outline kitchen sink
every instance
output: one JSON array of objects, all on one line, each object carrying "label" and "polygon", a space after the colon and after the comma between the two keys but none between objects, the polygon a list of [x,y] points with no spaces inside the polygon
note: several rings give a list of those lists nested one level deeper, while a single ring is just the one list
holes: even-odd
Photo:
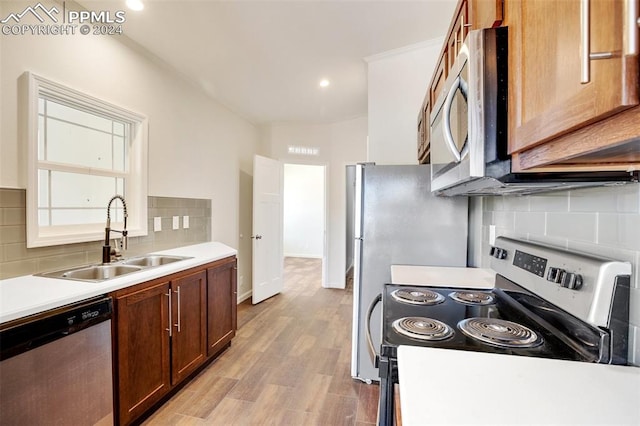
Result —
[{"label": "kitchen sink", "polygon": [[67,269],[37,274],[36,276],[83,281],[88,282],[99,282],[115,278],[124,275],[137,272],[151,268],[168,264],[191,258],[191,257],[160,255],[147,255],[143,256],[124,260],[118,262],[107,264],[88,265]]},{"label": "kitchen sink", "polygon": [[110,279],[127,274],[143,270],[139,266],[116,264],[103,265],[94,265],[40,274],[38,274],[39,276],[87,281],[101,281]]},{"label": "kitchen sink", "polygon": [[133,258],[122,261],[123,264],[128,265],[133,265],[137,266],[146,267],[158,266],[172,263],[186,259],[189,257],[172,256],[162,255],[148,255],[143,257]]}]

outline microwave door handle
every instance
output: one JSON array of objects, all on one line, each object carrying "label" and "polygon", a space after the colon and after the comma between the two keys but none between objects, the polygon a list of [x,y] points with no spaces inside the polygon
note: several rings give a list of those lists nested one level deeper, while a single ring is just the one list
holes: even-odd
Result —
[{"label": "microwave door handle", "polygon": [[459,88],[466,101],[468,90],[468,84],[464,79],[458,76],[454,81],[448,93],[443,106],[443,135],[446,142],[446,145],[455,158],[456,162],[460,162],[468,150],[468,148],[465,143],[462,154],[458,149],[453,138],[450,121],[451,115],[451,109],[455,93]]}]

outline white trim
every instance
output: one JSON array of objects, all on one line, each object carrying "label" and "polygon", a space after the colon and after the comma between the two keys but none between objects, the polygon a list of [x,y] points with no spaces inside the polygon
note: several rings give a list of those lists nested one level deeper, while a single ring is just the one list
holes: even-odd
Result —
[{"label": "white trim", "polygon": [[284,256],[285,257],[302,258],[317,259],[321,259],[324,257],[321,255],[305,254],[285,253]]},{"label": "white trim", "polygon": [[[22,137],[21,141],[27,148],[27,197],[27,248],[38,247],[102,240],[104,236],[104,224],[42,227],[38,227],[38,168],[40,163],[38,159],[38,99],[42,93],[48,98],[129,123],[133,126],[128,174],[126,191],[129,211],[128,230],[130,236],[138,236],[147,235],[148,156],[148,119],[144,116],[101,100],[26,71],[19,79],[19,86],[22,104],[20,121]],[[99,172],[93,168],[46,162],[42,162],[56,170],[73,171],[88,174],[93,174],[121,176],[118,172]],[[114,229],[122,229],[121,224],[112,223]],[[107,207],[105,199],[105,211]]]},{"label": "white trim", "polygon": [[250,290],[240,295],[238,295],[237,304],[239,304],[248,299],[251,298],[252,294],[252,290]]},{"label": "white trim", "polygon": [[440,37],[432,39],[412,44],[380,53],[369,56],[363,58],[366,63],[374,62],[380,60],[386,59],[413,51],[426,48],[442,46],[444,42],[444,37]]}]

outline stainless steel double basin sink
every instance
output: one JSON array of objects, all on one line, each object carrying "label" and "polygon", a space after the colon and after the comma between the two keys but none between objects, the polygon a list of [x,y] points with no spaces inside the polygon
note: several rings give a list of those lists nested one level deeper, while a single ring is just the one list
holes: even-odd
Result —
[{"label": "stainless steel double basin sink", "polygon": [[123,260],[108,264],[100,264],[84,266],[38,274],[36,276],[74,280],[89,282],[99,282],[115,278],[124,275],[188,259],[192,257],[161,255],[147,255]]}]

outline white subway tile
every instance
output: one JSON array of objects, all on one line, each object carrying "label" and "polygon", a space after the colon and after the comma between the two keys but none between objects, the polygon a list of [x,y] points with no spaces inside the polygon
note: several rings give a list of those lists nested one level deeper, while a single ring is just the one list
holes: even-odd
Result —
[{"label": "white subway tile", "polygon": [[529,196],[530,207],[530,211],[559,212],[567,212],[569,209],[569,191],[563,191],[559,192],[542,195]]},{"label": "white subway tile", "polygon": [[544,212],[515,212],[515,229],[520,232],[531,234],[541,235],[541,236],[545,235],[546,216]]},{"label": "white subway tile", "polygon": [[613,214],[601,213],[598,218],[598,242],[603,244],[614,245],[622,248],[640,251],[640,214],[626,214],[628,213]]},{"label": "white subway tile", "polygon": [[510,211],[498,211],[494,212],[493,219],[495,224],[497,228],[502,228],[510,230],[514,230],[515,218],[515,213]]},{"label": "white subway tile", "polygon": [[483,215],[482,222],[484,226],[488,226],[494,224],[494,212],[492,211],[486,211],[481,215]]},{"label": "white subway tile", "polygon": [[504,210],[515,211],[529,211],[530,207],[530,197],[522,196],[504,196],[503,199],[504,206]]},{"label": "white subway tile", "polygon": [[617,191],[612,188],[604,188],[593,188],[571,191],[569,197],[569,210],[573,212],[613,212],[617,211]]},{"label": "white subway tile", "polygon": [[570,240],[576,240],[596,242],[596,234],[597,214],[593,213],[547,213],[547,218],[546,235],[552,237],[564,237]]},{"label": "white subway tile", "polygon": [[628,184],[616,189],[617,199],[617,212],[636,213],[640,213],[640,182],[635,184]]}]

